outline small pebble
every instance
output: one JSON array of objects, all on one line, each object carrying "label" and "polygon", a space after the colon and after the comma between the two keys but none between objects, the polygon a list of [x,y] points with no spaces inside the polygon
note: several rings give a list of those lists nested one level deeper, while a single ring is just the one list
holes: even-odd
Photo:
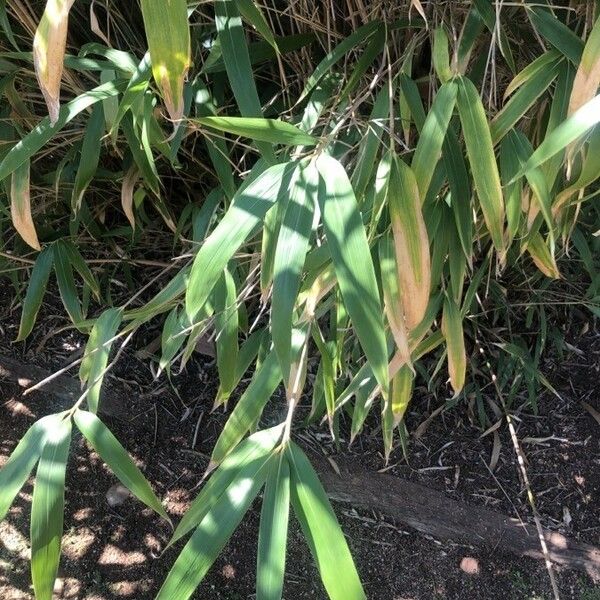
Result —
[{"label": "small pebble", "polygon": [[121,484],[115,484],[109,488],[109,489],[106,493],[106,500],[109,505],[114,508],[123,504],[130,495],[129,491],[126,487]]}]

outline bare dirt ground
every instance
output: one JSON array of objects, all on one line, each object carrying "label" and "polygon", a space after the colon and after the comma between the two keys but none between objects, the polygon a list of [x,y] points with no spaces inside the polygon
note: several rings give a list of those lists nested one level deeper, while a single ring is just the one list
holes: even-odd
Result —
[{"label": "bare dirt ground", "polygon": [[[527,468],[544,526],[595,545],[600,545],[600,425],[582,405],[582,400],[600,412],[599,370],[600,336],[595,330],[568,338],[572,348],[563,361],[548,359],[543,370],[562,397],[545,394],[539,399],[539,415],[523,412],[516,415],[518,434],[528,461]],[[56,598],[97,600],[153,598],[182,545],[161,554],[170,536],[169,526],[132,498],[112,509],[104,496],[117,480],[77,435],[73,443],[68,473],[63,548]],[[481,550],[423,537],[377,512],[366,513],[338,503],[336,509],[370,599],[403,600],[448,599],[551,599],[548,576],[542,562],[499,553],[493,543]],[[179,519],[196,494],[194,490],[227,414],[210,412],[216,385],[216,372],[201,356],[181,375],[154,380],[148,359],[139,359],[129,350],[108,376],[111,393],[122,399],[126,418],[104,419],[138,463],[175,520]],[[433,419],[420,438],[412,442],[408,463],[399,448],[393,452],[387,473],[421,483],[467,503],[484,505],[531,523],[531,514],[505,424],[498,429],[500,452],[495,470],[488,468],[494,449],[493,435],[483,436],[469,404],[461,403]],[[194,598],[235,600],[253,598],[259,506],[254,506],[195,594]],[[70,330],[60,332],[60,307],[45,306],[42,327],[25,344],[14,344],[19,313],[0,300],[1,352],[52,370],[66,365],[83,340]],[[0,600],[32,599],[27,558],[31,480],[0,527]],[[20,386],[0,380],[0,465],[4,462],[27,427],[39,417],[65,407],[59,400],[40,391],[23,398]],[[285,598],[327,598],[299,529],[293,521],[288,546]],[[384,467],[375,419],[350,449],[344,440],[339,452],[374,471]],[[557,580],[563,599],[600,600],[600,589],[583,573],[558,569]],[[408,429],[413,432],[442,401],[419,387],[408,417]],[[322,428],[299,429],[297,434],[308,452],[335,457],[337,451]]]}]

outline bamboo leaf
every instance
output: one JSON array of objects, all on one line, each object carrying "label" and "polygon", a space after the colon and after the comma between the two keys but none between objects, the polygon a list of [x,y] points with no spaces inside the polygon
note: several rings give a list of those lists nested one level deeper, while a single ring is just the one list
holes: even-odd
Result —
[{"label": "bamboo leaf", "polygon": [[275,459],[271,460],[267,477],[261,513],[258,544],[257,567],[256,600],[280,600],[282,596],[284,576],[289,514],[290,488],[290,469],[287,457],[284,453],[280,453]]},{"label": "bamboo leaf", "polygon": [[78,295],[70,259],[68,254],[64,247],[62,240],[58,240],[54,245],[54,266],[61,299],[64,306],[72,322],[76,326],[83,321],[83,315],[80,301]]},{"label": "bamboo leaf", "polygon": [[493,243],[502,262],[505,254],[505,244],[503,231],[504,223],[504,204],[497,164],[495,159],[491,136],[482,102],[476,89],[472,82],[463,77],[459,80],[458,107],[470,165],[475,186],[485,221]]},{"label": "bamboo leaf", "polygon": [[344,536],[331,505],[314,469],[301,449],[295,443],[290,442],[287,452],[291,473],[291,503],[318,568],[326,590],[331,600],[362,600],[366,597]]},{"label": "bamboo leaf", "polygon": [[33,468],[39,459],[48,432],[56,428],[60,419],[59,415],[49,415],[35,422],[23,436],[0,471],[0,520],[3,520],[18,493],[27,480]]},{"label": "bamboo leaf", "polygon": [[167,0],[167,4],[162,0],[141,0],[142,13],[148,44],[154,78],[163,96],[167,110],[176,127],[183,116],[184,109],[183,88],[185,78],[191,62],[191,47],[186,0]]},{"label": "bamboo leaf", "polygon": [[200,523],[232,483],[237,480],[254,480],[263,474],[273,449],[281,436],[282,430],[281,425],[272,428],[260,431],[243,440],[230,454],[226,456],[218,468],[211,476],[198,495],[191,504],[175,531],[169,543],[169,547],[186,535]]},{"label": "bamboo leaf", "polygon": [[205,241],[194,260],[186,292],[186,311],[191,322],[208,298],[221,273],[236,251],[257,228],[268,210],[276,200],[281,189],[287,188],[285,183],[294,165],[287,163],[272,166],[263,172],[250,183],[238,191],[234,197],[231,206],[216,228]]},{"label": "bamboo leaf", "polygon": [[442,332],[446,340],[447,347],[448,367],[449,374],[452,387],[456,397],[464,387],[466,368],[466,356],[462,321],[462,317],[458,306],[452,297],[446,296],[444,304],[442,323]]},{"label": "bamboo leaf", "polygon": [[83,196],[87,188],[90,184],[97,170],[101,148],[101,139],[104,129],[104,113],[102,103],[98,103],[93,106],[91,115],[87,123],[81,150],[81,154],[78,168],[74,183],[71,202],[73,209],[77,212],[80,208]]},{"label": "bamboo leaf", "polygon": [[271,325],[273,344],[279,361],[284,382],[288,383],[292,356],[292,334],[293,312],[300,286],[300,281],[311,234],[315,202],[319,183],[319,173],[313,161],[299,165],[290,181],[285,209],[275,251],[273,267],[273,289],[271,313]]},{"label": "bamboo leaf", "polygon": [[66,44],[69,12],[75,0],[47,0],[45,10],[36,30],[33,42],[33,58],[35,71],[40,87],[48,108],[50,124],[54,125],[59,118],[60,90]]},{"label": "bamboo leaf", "polygon": [[40,308],[54,260],[54,246],[49,246],[42,251],[38,256],[33,267],[23,305],[18,336],[15,341],[22,341],[27,338],[33,328]]},{"label": "bamboo leaf", "polygon": [[316,161],[321,177],[319,184],[318,198],[327,240],[343,300],[361,345],[385,394],[388,387],[387,360],[387,351],[383,325],[382,310],[372,261],[365,231],[350,182],[342,165],[332,157],[322,154]]},{"label": "bamboo leaf", "polygon": [[11,181],[11,217],[13,225],[19,234],[27,244],[36,250],[41,250],[31,212],[30,193],[30,161],[28,159],[13,171]]},{"label": "bamboo leaf", "polygon": [[392,165],[388,195],[389,208],[393,234],[397,267],[398,286],[406,321],[406,327],[410,331],[420,323],[425,313],[429,298],[431,282],[431,265],[428,236],[422,213],[418,185],[413,171],[399,158],[395,156]]},{"label": "bamboo leaf", "polygon": [[122,316],[122,311],[116,307],[104,311],[96,321],[93,326],[85,348],[83,359],[80,366],[79,375],[81,382],[88,384],[89,390],[87,397],[87,403],[91,412],[95,414],[98,409],[102,382],[112,344],[112,340],[121,322]]},{"label": "bamboo leaf", "polygon": [[600,18],[597,18],[595,24],[590,32],[582,54],[573,85],[569,102],[568,111],[569,117],[595,96],[600,85]]},{"label": "bamboo leaf", "polygon": [[236,0],[238,10],[241,16],[258,31],[263,38],[268,42],[277,53],[278,51],[277,43],[269,25],[260,9],[253,0]]},{"label": "bamboo leaf", "polygon": [[239,443],[258,420],[265,406],[282,379],[281,370],[275,352],[271,351],[267,356],[255,373],[250,383],[238,401],[221,432],[212,453],[209,470],[220,464],[223,460]]},{"label": "bamboo leaf", "polygon": [[276,119],[208,116],[191,120],[194,122],[207,127],[221,131],[250,138],[254,140],[268,142],[273,144],[296,145],[315,145],[318,140],[312,136],[302,131],[292,124]]},{"label": "bamboo leaf", "polygon": [[390,400],[394,426],[398,426],[403,419],[412,395],[414,377],[414,373],[408,365],[403,365],[394,376],[391,383],[391,389]]},{"label": "bamboo leaf", "polygon": [[90,444],[121,482],[142,502],[170,523],[170,519],[164,508],[152,490],[150,485],[124,448],[113,434],[97,416],[87,411],[77,410],[74,415],[75,424]]},{"label": "bamboo leaf", "polygon": [[40,149],[59,131],[78,114],[91,105],[116,95],[125,88],[126,82],[122,80],[106,83],[80,95],[70,102],[60,108],[56,121],[52,124],[49,117],[42,119],[37,126],[26,135],[15,145],[11,149],[0,164],[0,181],[29,159]]},{"label": "bamboo leaf", "polygon": [[64,490],[66,469],[71,438],[71,418],[56,419],[53,429],[47,432],[38,465],[31,507],[31,571],[36,600],[52,600],[53,590],[60,559],[64,512]]},{"label": "bamboo leaf", "polygon": [[521,177],[530,170],[537,167],[565,148],[570,144],[582,136],[600,121],[600,95],[598,95],[580,108],[548,134],[513,179],[512,182]]},{"label": "bamboo leaf", "polygon": [[420,197],[424,202],[434,172],[434,168],[442,155],[442,147],[448,126],[454,110],[458,89],[454,81],[442,85],[437,94],[421,130],[411,165],[418,187]]},{"label": "bamboo leaf", "polygon": [[555,259],[551,250],[545,242],[540,234],[536,232],[529,237],[526,243],[527,252],[528,252],[537,268],[545,275],[550,278],[557,279],[561,278],[560,272],[556,264]]}]

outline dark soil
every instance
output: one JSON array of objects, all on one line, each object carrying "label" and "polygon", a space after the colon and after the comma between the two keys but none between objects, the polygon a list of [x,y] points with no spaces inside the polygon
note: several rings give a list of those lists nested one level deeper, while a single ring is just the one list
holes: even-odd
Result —
[{"label": "dark soil", "polygon": [[[581,404],[582,399],[600,412],[599,374],[600,336],[593,331],[569,340],[574,348],[562,364],[546,363],[544,371],[562,397],[545,394],[539,399],[539,415],[521,411],[516,418],[518,435],[527,458],[527,469],[543,524],[585,542],[600,545],[600,425]],[[82,440],[75,435],[68,469],[63,551],[56,598],[95,600],[153,598],[182,545],[161,554],[170,536],[169,526],[131,497],[114,509],[107,504],[106,492],[118,481]],[[335,506],[369,598],[402,600],[449,599],[551,599],[549,578],[542,562],[497,553],[492,542],[486,549],[475,549],[423,537],[377,513],[367,514],[342,504]],[[214,368],[197,356],[184,373],[154,380],[148,359],[139,359],[128,350],[107,377],[112,395],[122,398],[127,419],[104,419],[141,468],[176,521],[187,509],[227,413],[210,413],[216,385]],[[489,470],[494,434],[483,436],[468,404],[460,404],[434,418],[420,438],[412,442],[408,464],[399,448],[393,452],[388,472],[442,491],[467,503],[484,505],[531,522],[531,513],[506,426],[499,426],[500,455],[494,472]],[[259,506],[254,506],[195,594],[194,598],[235,600],[253,597]],[[6,301],[0,311],[0,351],[49,369],[57,369],[71,361],[84,339],[70,330],[58,332],[60,308],[46,308],[42,327],[24,344],[10,344],[16,336],[17,318]],[[32,489],[30,480],[0,528],[0,600],[32,599],[28,561],[29,507]],[[0,464],[4,462],[28,426],[38,418],[67,406],[41,391],[22,398],[22,388],[6,381],[0,383]],[[285,598],[327,598],[297,524],[292,521],[288,547]],[[340,452],[374,471],[384,467],[375,425],[350,447],[342,440]],[[559,569],[557,579],[562,598],[600,600],[600,590],[583,574]],[[336,449],[322,428],[298,430],[298,438],[308,451],[335,457]],[[444,402],[418,388],[408,421],[409,430],[414,431],[426,415]]]}]

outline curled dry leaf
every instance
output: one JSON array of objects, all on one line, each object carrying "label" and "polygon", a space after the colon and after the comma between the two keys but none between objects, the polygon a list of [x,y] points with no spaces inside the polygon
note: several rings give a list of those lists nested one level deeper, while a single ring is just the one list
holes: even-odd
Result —
[{"label": "curled dry leaf", "polygon": [[123,210],[132,228],[135,228],[135,219],[133,211],[133,198],[135,185],[139,178],[139,173],[136,167],[132,166],[124,175],[121,190],[121,201]]},{"label": "curled dry leaf", "polygon": [[69,11],[75,0],[48,0],[43,14],[35,34],[33,45],[33,59],[35,71],[40,87],[48,108],[49,116],[52,125],[57,121],[60,103],[60,90],[67,36]]}]

